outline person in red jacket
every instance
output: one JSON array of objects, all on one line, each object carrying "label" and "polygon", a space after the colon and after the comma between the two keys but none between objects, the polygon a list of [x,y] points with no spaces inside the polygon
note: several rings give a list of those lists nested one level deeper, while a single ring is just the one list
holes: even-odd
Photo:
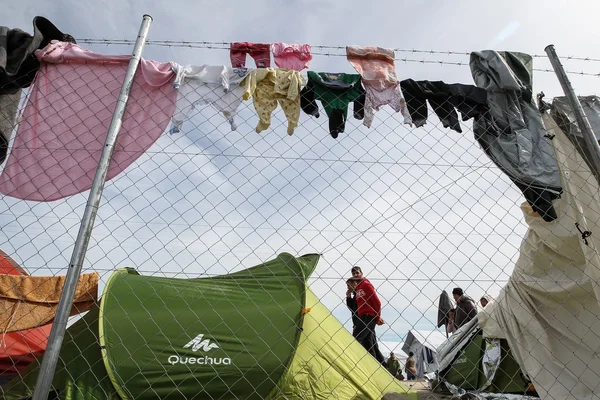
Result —
[{"label": "person in red jacket", "polygon": [[385,359],[379,349],[376,336],[375,329],[376,325],[381,325],[385,322],[381,318],[381,303],[372,284],[363,275],[359,267],[353,267],[352,270],[353,277],[351,281],[356,294],[357,308],[357,314],[360,321],[360,327],[356,338],[370,354],[374,356],[377,360],[385,366]]}]

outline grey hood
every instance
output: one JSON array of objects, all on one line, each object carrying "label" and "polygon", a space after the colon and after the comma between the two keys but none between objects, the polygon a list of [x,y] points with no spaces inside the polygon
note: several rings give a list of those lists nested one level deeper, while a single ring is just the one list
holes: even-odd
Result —
[{"label": "grey hood", "polygon": [[523,53],[509,52],[498,52],[491,50],[486,50],[478,52],[471,52],[470,63],[471,70],[476,86],[484,89],[489,92],[510,90],[515,91],[527,90],[531,91],[532,87],[532,56]]}]

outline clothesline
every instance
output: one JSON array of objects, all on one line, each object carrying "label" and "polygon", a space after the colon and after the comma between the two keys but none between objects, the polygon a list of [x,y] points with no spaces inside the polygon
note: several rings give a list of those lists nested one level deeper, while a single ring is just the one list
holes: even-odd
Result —
[{"label": "clothesline", "polygon": [[[216,41],[182,41],[160,40],[147,40],[146,45],[166,45],[176,47],[178,46],[187,47],[191,45],[204,45],[205,48],[216,48],[212,45],[222,45],[224,49],[229,49],[230,42]],[[445,51],[435,50],[409,49],[393,48],[394,52],[407,53],[432,54],[469,56],[471,52],[461,51],[453,51],[449,50]],[[124,39],[104,39],[82,38],[77,38],[78,42],[93,44],[134,44],[136,40]],[[585,61],[590,62],[600,62],[600,58],[595,58],[575,56],[565,56],[564,59],[569,60]],[[318,45],[311,45],[312,48],[325,49],[332,49],[345,51],[346,46]],[[532,58],[541,58],[546,59],[547,55],[533,54]]]},{"label": "clothesline", "polygon": [[[119,146],[112,157],[118,161],[112,164],[109,177],[116,176],[150,147],[165,129],[167,122],[172,121],[178,132],[196,104],[214,104],[235,129],[234,117],[241,101],[258,96],[257,88],[262,84],[261,93],[268,93],[276,87],[263,86],[268,74],[275,74],[279,91],[287,95],[278,99],[288,119],[288,134],[292,134],[298,123],[302,96],[306,101],[304,113],[318,117],[319,110],[315,102],[320,100],[329,119],[329,130],[334,139],[344,129],[348,103],[354,102],[354,118],[363,119],[358,113],[364,112],[364,125],[369,128],[366,122],[370,112],[372,122],[375,105],[369,105],[369,101],[382,101],[365,95],[365,88],[370,89],[367,81],[362,82],[358,74],[331,73],[319,74],[309,71],[306,88],[299,70],[307,67],[305,58],[300,54],[298,69],[238,69],[220,65],[187,66],[143,60],[140,67],[142,71],[135,83],[148,87],[142,92],[132,87],[128,110],[145,124],[125,124],[119,138],[136,146]],[[51,201],[86,190],[90,184],[86,171],[98,165],[93,161],[99,152],[83,145],[106,133],[101,124],[95,124],[98,128],[92,132],[80,123],[82,117],[89,119],[87,115],[77,115],[79,109],[88,110],[83,105],[90,101],[89,107],[96,107],[92,115],[100,115],[102,106],[78,91],[69,82],[77,82],[83,76],[93,77],[87,84],[90,89],[107,87],[126,70],[129,56],[102,55],[84,49],[72,43],[58,41],[51,43],[37,54],[43,64],[37,76],[53,83],[48,86],[33,86],[34,92],[21,117],[23,121],[34,120],[39,124],[19,124],[11,154],[0,180],[0,192],[26,200]],[[376,66],[373,60],[357,61],[355,57],[364,57],[363,48],[355,48],[356,55],[348,59],[360,74],[365,70],[384,72],[383,79],[393,79],[395,83],[390,88],[392,92],[381,92],[392,97],[383,99],[382,105],[388,104],[397,112],[402,112],[405,123],[410,123],[410,117],[403,101],[392,60],[394,53],[387,49],[380,49],[385,58],[381,65]],[[258,63],[271,57],[271,45],[241,43],[237,51],[246,52]],[[273,112],[267,98],[254,102],[259,120],[256,133],[269,128],[270,120],[264,116]],[[60,115],[47,111],[63,101],[67,87],[74,92],[70,100],[81,97],[76,108],[62,108]],[[461,132],[455,111],[443,109],[444,122],[448,118],[451,129]],[[40,136],[52,143],[57,140],[64,142],[60,152],[50,152],[48,142],[40,142]],[[310,46],[300,45],[299,50],[310,52]],[[228,89],[223,92],[215,91],[214,85]],[[64,163],[65,159],[86,161],[82,162]],[[234,58],[231,52],[232,62],[246,63]],[[47,168],[51,159],[55,168]],[[471,166],[470,171],[478,170],[479,166]],[[40,159],[44,159],[45,167],[41,168]],[[420,101],[413,102],[415,107],[420,107]],[[40,135],[39,130],[53,134]],[[289,57],[278,62],[290,62]],[[279,60],[273,52],[276,65]],[[422,117],[420,109],[415,116]],[[311,84],[319,86],[316,90]]]},{"label": "clothesline", "polygon": [[[182,48],[215,49],[213,50],[230,50],[229,43],[221,42],[159,41],[146,41],[147,45],[158,46]],[[433,64],[441,65],[468,66],[470,62],[438,60],[417,59],[405,57],[397,57],[393,60],[408,63]],[[131,40],[95,39],[77,39],[79,42],[88,44],[115,45],[132,45],[136,42]],[[471,53],[466,52],[414,50],[400,49],[392,49],[396,52],[422,54],[455,55],[467,56]],[[600,72],[596,73],[592,72],[566,70],[567,74],[583,76],[588,76],[600,78]],[[346,57],[345,53],[339,54],[328,52],[321,52],[313,50],[310,54],[331,57]],[[585,57],[568,56],[563,58],[570,60],[575,60],[595,62],[600,62],[600,59]],[[328,49],[345,50],[345,47],[327,46],[312,46],[313,48],[322,49]],[[554,70],[550,68],[533,68],[534,72],[554,73]],[[546,56],[540,55],[531,55],[535,58],[547,58]]]}]

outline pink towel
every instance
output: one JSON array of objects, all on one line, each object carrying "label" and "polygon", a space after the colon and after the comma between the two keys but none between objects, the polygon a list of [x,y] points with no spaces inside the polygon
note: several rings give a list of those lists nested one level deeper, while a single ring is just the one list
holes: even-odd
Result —
[{"label": "pink towel", "polygon": [[[30,92],[30,96],[17,131],[13,147],[3,172],[0,176],[0,193],[21,199],[36,201],[53,201],[85,191],[91,188],[108,130],[130,59],[128,55],[121,56],[97,54],[70,43],[52,41],[48,46],[35,52],[42,63]],[[166,128],[174,112],[177,93],[171,82],[176,78],[169,63],[142,60],[132,85],[121,128],[108,172],[107,180],[114,178],[148,150]]]}]

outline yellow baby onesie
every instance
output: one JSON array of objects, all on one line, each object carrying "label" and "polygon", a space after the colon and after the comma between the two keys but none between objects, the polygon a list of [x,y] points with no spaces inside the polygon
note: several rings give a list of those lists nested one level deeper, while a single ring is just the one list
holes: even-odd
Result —
[{"label": "yellow baby onesie", "polygon": [[288,121],[288,127],[287,131],[288,135],[292,135],[299,122],[300,110],[300,93],[301,87],[305,85],[305,80],[298,71],[281,68],[259,68],[251,72],[240,85],[245,87],[245,91],[243,95],[244,100],[248,100],[252,96],[254,106],[259,118],[259,121],[256,128],[256,132],[259,133],[268,128],[271,123],[271,114],[277,108],[277,104],[280,104]]}]

